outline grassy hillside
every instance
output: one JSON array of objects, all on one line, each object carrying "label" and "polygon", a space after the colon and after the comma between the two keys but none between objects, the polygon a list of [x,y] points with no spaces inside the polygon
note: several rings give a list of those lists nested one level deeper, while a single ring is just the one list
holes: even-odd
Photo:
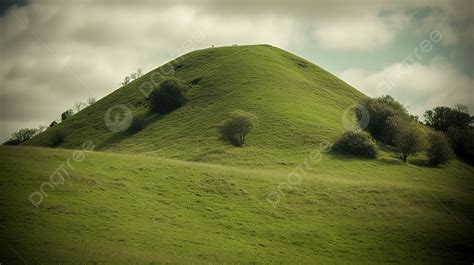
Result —
[{"label": "grassy hillside", "polygon": [[1,264],[21,263],[19,255],[29,264],[48,263],[127,263],[142,264],[183,263],[282,263],[356,264],[470,264],[474,257],[474,235],[472,223],[474,219],[473,169],[455,161],[445,167],[433,168],[416,165],[400,165],[397,160],[388,156],[378,160],[347,159],[325,153],[319,162],[311,163],[312,171],[308,170],[301,183],[284,192],[276,208],[266,201],[267,194],[276,189],[293,169],[287,166],[271,169],[237,167],[180,161],[148,156],[94,152],[86,154],[82,162],[72,162],[64,183],[46,191],[48,195],[39,208],[34,208],[27,198],[63,163],[75,155],[72,150],[51,149],[24,147],[1,147],[0,210],[0,236],[2,243]]},{"label": "grassy hillside", "polygon": [[[440,167],[429,167],[423,154],[409,158],[409,164],[402,164],[392,149],[382,146],[378,159],[369,160],[322,152],[321,143],[330,142],[345,129],[342,121],[345,110],[365,96],[318,66],[275,47],[260,45],[204,49],[189,53],[119,89],[65,121],[17,147],[0,146],[0,219],[1,263],[47,263],[200,264],[217,263],[368,264],[471,264],[474,259],[474,195],[473,168],[457,160]],[[150,115],[140,87],[153,79],[159,85],[157,74],[171,65],[176,72],[173,76],[190,85],[187,104],[166,116]],[[257,128],[250,134],[246,147],[236,148],[219,140],[215,125],[236,109],[254,112],[259,120]],[[133,113],[133,117],[146,119],[146,127],[136,134],[114,133],[107,128],[104,118],[107,109],[124,103]],[[44,146],[55,131],[65,131],[65,142],[57,149],[34,147]],[[62,164],[67,169],[63,182],[50,186],[51,176]],[[45,190],[42,202],[37,209],[27,198],[39,190]],[[87,140],[94,144],[95,152],[78,151]]]},{"label": "grassy hillside", "polygon": [[[32,145],[44,145],[49,135],[56,130],[65,130],[66,134],[65,143],[60,147],[69,148],[78,148],[86,139],[94,141],[100,150],[140,153],[152,153],[167,157],[198,161],[210,161],[226,163],[245,163],[245,159],[252,161],[256,157],[267,164],[298,162],[307,150],[317,145],[320,141],[335,138],[343,129],[341,119],[345,109],[358,101],[363,95],[355,89],[319,67],[305,60],[280,49],[266,45],[213,48],[191,52],[149,73],[132,83],[121,88],[52,129],[34,138],[25,144]],[[161,73],[169,73],[171,68],[176,70],[172,76],[188,83],[197,83],[190,87],[188,94],[189,101],[184,107],[170,114],[158,117],[149,114],[144,95],[139,90],[140,86],[153,80],[159,85]],[[228,113],[237,109],[254,112],[260,121],[256,130],[248,139],[249,149],[235,149],[219,141],[215,125],[226,117]],[[145,129],[132,136],[121,133],[114,133],[107,129],[104,122],[104,115],[109,108],[118,104],[124,104],[133,111],[133,116],[147,119],[147,125]]]}]

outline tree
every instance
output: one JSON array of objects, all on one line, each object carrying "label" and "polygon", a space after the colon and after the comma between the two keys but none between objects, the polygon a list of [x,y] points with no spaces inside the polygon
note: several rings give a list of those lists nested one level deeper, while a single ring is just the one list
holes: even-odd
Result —
[{"label": "tree", "polygon": [[96,99],[92,97],[88,99],[87,102],[87,103],[89,106],[92,105],[96,102]]},{"label": "tree", "polygon": [[253,113],[238,110],[231,113],[229,118],[225,120],[218,125],[218,129],[222,139],[228,141],[235,146],[240,147],[244,145],[247,136],[252,130],[255,126],[257,119]]},{"label": "tree", "polygon": [[388,122],[393,130],[394,134],[394,145],[400,154],[403,161],[405,164],[407,161],[407,157],[421,151],[425,149],[425,143],[424,132],[421,127],[418,123],[412,120],[405,117],[395,116],[389,118]]},{"label": "tree", "polygon": [[452,147],[456,155],[463,159],[469,163],[474,165],[474,127],[469,127],[463,129],[452,127],[447,131],[447,136]]},{"label": "tree", "polygon": [[462,129],[466,128],[474,121],[474,117],[469,114],[466,106],[460,105],[458,104],[453,108],[441,106],[425,112],[424,115],[425,124],[431,127],[436,130],[446,132],[452,127]]},{"label": "tree", "polygon": [[443,133],[439,132],[431,132],[429,135],[429,146],[426,151],[428,158],[429,163],[433,165],[437,165],[446,163],[451,159],[453,155],[453,151],[447,138]]},{"label": "tree", "polygon": [[142,75],[142,69],[140,68],[138,68],[136,74],[136,78],[140,78]]},{"label": "tree", "polygon": [[[361,100],[360,104],[366,109],[369,116],[369,122],[367,126],[364,130],[368,132],[376,139],[386,144],[393,144],[394,139],[394,135],[392,130],[387,127],[388,123],[388,119],[393,116],[410,117],[405,107],[400,103],[388,95],[387,95],[376,98],[368,98]],[[358,119],[361,120],[364,113],[357,112]]]},{"label": "tree", "polygon": [[77,102],[74,104],[74,108],[76,112],[76,113],[80,112],[82,108],[86,106],[86,104],[82,102]]},{"label": "tree", "polygon": [[124,86],[130,83],[131,80],[130,76],[126,76],[123,81],[124,82],[120,83],[123,87]]},{"label": "tree", "polygon": [[157,112],[161,114],[165,114],[170,112],[180,107],[186,103],[185,89],[181,82],[175,79],[164,80],[160,85],[159,88],[156,88],[149,94],[150,108],[153,112]]},{"label": "tree", "polygon": [[350,131],[344,132],[334,144],[332,147],[332,150],[343,153],[359,156],[371,158],[375,158],[377,155],[377,147],[375,141],[370,134],[364,131],[359,130],[357,131]]},{"label": "tree", "polygon": [[39,133],[39,129],[31,128],[23,128],[18,131],[13,133],[10,139],[5,142],[4,144],[7,145],[17,145],[30,139]]},{"label": "tree", "polygon": [[69,109],[67,110],[61,114],[61,121],[64,121],[69,118],[74,114],[72,109]]}]

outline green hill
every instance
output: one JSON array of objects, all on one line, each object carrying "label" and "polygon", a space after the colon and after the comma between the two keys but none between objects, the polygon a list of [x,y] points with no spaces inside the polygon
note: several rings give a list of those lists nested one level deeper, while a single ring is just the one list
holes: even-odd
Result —
[{"label": "green hill", "polygon": [[[246,264],[251,263],[324,264],[470,264],[474,259],[474,194],[474,168],[456,159],[443,166],[428,166],[424,153],[411,157],[408,164],[403,164],[391,149],[383,146],[377,159],[365,159],[326,152],[323,143],[330,142],[344,130],[343,119],[346,110],[365,96],[320,67],[280,49],[267,45],[210,48],[191,52],[119,89],[61,123],[19,146],[0,146],[0,263],[55,264],[73,263],[80,264]],[[144,94],[138,89],[153,80],[158,84],[161,80],[156,76],[171,66],[175,72],[173,76],[189,84],[188,101],[182,108],[163,116],[149,114]],[[256,130],[250,134],[246,147],[237,148],[219,140],[215,125],[236,109],[254,112],[259,120]],[[126,105],[136,118],[147,120],[145,128],[135,134],[111,131],[104,120],[107,111],[117,105]],[[53,133],[65,131],[65,141],[57,148],[42,148]],[[80,151],[86,141],[95,146],[93,153]],[[62,179],[53,173],[63,167]]]},{"label": "green hill", "polygon": [[[147,74],[130,84],[119,89],[55,127],[27,142],[28,145],[45,145],[49,135],[56,130],[64,130],[66,135],[63,148],[77,148],[87,139],[94,141],[100,150],[141,153],[153,153],[163,156],[197,161],[236,160],[248,159],[252,162],[254,156],[259,157],[261,162],[270,163],[287,163],[289,158],[286,154],[290,151],[295,155],[303,153],[323,140],[331,140],[343,130],[341,119],[345,109],[357,102],[364,95],[355,89],[319,67],[303,59],[278,48],[266,45],[214,48],[195,51],[185,55]],[[152,79],[157,85],[161,80],[162,73],[168,73],[170,68],[175,70],[173,77],[177,78],[186,83],[197,83],[189,88],[188,103],[176,111],[164,116],[154,116],[149,113],[145,97],[140,90],[141,85],[148,89]],[[249,138],[248,149],[235,149],[219,141],[215,125],[226,117],[228,113],[237,109],[254,112],[260,121],[256,130]],[[134,135],[111,132],[104,123],[104,115],[108,109],[118,104],[124,104],[132,111],[135,118],[143,118],[148,121],[146,128]]]}]

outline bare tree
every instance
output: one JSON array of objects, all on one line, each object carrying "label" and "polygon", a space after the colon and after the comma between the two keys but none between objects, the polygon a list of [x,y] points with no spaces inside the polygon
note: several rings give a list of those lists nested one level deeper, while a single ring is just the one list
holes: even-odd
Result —
[{"label": "bare tree", "polygon": [[88,99],[87,102],[88,105],[93,105],[96,101],[96,99],[92,97]]},{"label": "bare tree", "polygon": [[124,86],[130,83],[131,79],[130,76],[127,76],[123,79],[125,80],[121,83],[119,83],[123,86]]},{"label": "bare tree", "polygon": [[86,104],[82,102],[77,102],[74,104],[74,108],[76,111],[76,113],[80,112],[82,109],[82,108],[86,106]]}]

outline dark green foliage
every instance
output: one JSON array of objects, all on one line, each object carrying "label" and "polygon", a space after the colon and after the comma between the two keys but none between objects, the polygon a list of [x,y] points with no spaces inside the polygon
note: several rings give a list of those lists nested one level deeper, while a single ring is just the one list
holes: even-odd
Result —
[{"label": "dark green foliage", "polygon": [[447,138],[443,133],[439,132],[431,132],[428,137],[429,141],[429,146],[426,151],[428,158],[428,162],[433,165],[437,165],[447,163],[451,159],[453,155],[453,151]]},{"label": "dark green foliage", "polygon": [[231,113],[229,118],[228,118],[218,125],[218,129],[222,139],[228,141],[235,146],[240,147],[245,143],[246,137],[254,127],[257,120],[256,116],[252,113],[251,113],[238,110]]},{"label": "dark green foliage", "polygon": [[140,118],[134,118],[130,126],[127,130],[128,133],[130,134],[134,134],[140,131],[144,128],[146,124],[144,120]]},{"label": "dark green foliage", "polygon": [[[367,126],[364,130],[368,132],[376,139],[386,144],[394,145],[394,131],[388,127],[388,119],[393,116],[410,117],[405,107],[400,103],[388,95],[375,98],[369,98],[363,99],[360,103],[367,111],[369,115],[369,122]],[[358,119],[361,120],[365,117],[362,117],[363,113],[357,112]]]},{"label": "dark green foliage", "polygon": [[19,140],[10,138],[11,139],[9,139],[2,144],[4,145],[17,145],[21,143]]},{"label": "dark green foliage", "polygon": [[64,131],[60,130],[55,130],[49,135],[48,139],[47,144],[49,147],[56,147],[60,145],[64,142],[65,138],[65,134]]},{"label": "dark green foliage", "polygon": [[463,129],[468,127],[473,121],[474,117],[470,116],[466,107],[462,105],[458,105],[454,108],[444,107],[437,107],[424,113],[425,124],[431,127],[436,130],[447,132],[451,127]]},{"label": "dark green foliage", "polygon": [[362,131],[347,131],[342,134],[332,147],[332,150],[343,153],[358,156],[371,158],[375,158],[377,155],[377,148],[376,143],[370,134],[366,132]]},{"label": "dark green foliage", "polygon": [[69,118],[74,114],[72,109],[69,109],[67,110],[61,114],[61,120],[63,121]]},{"label": "dark green foliage", "polygon": [[49,126],[49,128],[51,128],[57,125],[59,123],[56,121],[52,121]]},{"label": "dark green foliage", "polygon": [[7,145],[17,145],[30,139],[34,136],[38,134],[40,131],[39,129],[29,128],[24,128],[12,134],[11,138],[2,144]]},{"label": "dark green foliage", "polygon": [[159,88],[155,88],[150,94],[149,98],[150,104],[150,108],[153,112],[157,112],[161,114],[165,114],[170,112],[184,105],[186,101],[185,90],[184,86],[177,80],[173,79],[169,79],[162,82]]},{"label": "dark green foliage", "polygon": [[393,116],[388,119],[388,126],[392,131],[394,135],[394,139],[393,143],[397,150],[401,154],[401,158],[405,164],[407,161],[407,157],[421,151],[425,149],[426,143],[423,130],[420,124],[413,120],[398,116]]},{"label": "dark green foliage", "polygon": [[465,160],[470,164],[474,165],[474,128],[470,127],[463,129],[452,127],[447,131],[447,136],[456,155]]}]

